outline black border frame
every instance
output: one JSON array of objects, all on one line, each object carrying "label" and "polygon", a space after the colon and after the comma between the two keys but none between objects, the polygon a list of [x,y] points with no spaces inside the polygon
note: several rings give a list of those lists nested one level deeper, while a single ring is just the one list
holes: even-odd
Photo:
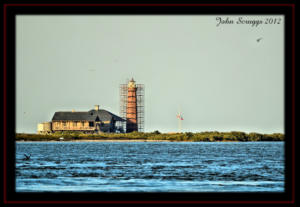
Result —
[{"label": "black border frame", "polygon": [[[92,203],[172,203],[233,204],[237,203],[264,204],[293,204],[295,201],[295,4],[4,4],[3,9],[3,44],[4,48],[3,59],[3,95],[4,99],[3,116],[4,125],[3,134],[3,199],[4,203],[9,204],[58,203],[73,204],[83,203],[85,204]],[[122,14],[141,15],[145,14],[190,15],[194,14],[198,15],[217,14],[221,15],[232,14],[263,14],[281,14],[285,15],[285,107],[285,146],[286,166],[285,187],[286,191],[283,193],[16,193],[14,187],[15,179],[14,175],[15,151],[15,142],[13,138],[15,135],[15,72],[15,15],[19,14],[108,14],[112,15],[117,14]]]}]

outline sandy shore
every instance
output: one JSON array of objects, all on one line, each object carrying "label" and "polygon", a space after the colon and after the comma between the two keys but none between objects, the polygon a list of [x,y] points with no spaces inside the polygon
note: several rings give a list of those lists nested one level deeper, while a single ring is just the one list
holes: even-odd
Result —
[{"label": "sandy shore", "polygon": [[15,141],[18,142],[175,142],[177,141],[161,140],[148,140],[134,139],[118,140],[111,139],[103,140],[105,139],[99,140],[90,140],[86,139],[88,140],[75,140],[59,141],[50,140],[48,141],[34,141],[30,140],[26,141]]},{"label": "sandy shore", "polygon": [[141,140],[139,139],[133,140],[127,139],[129,140],[115,140],[111,139],[109,140],[75,140],[72,142],[171,142],[168,140]]}]

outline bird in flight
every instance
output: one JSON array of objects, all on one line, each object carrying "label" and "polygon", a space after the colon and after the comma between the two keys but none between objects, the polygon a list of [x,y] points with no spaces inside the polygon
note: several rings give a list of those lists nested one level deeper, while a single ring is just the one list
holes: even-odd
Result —
[{"label": "bird in flight", "polygon": [[28,154],[24,154],[24,160],[29,160],[31,156],[31,154],[27,155]]},{"label": "bird in flight", "polygon": [[257,41],[258,42],[264,38],[258,38]]}]

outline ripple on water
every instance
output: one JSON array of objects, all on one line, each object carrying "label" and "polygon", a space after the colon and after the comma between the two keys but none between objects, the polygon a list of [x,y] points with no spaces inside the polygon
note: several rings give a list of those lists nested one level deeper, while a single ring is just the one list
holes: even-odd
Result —
[{"label": "ripple on water", "polygon": [[[107,191],[168,192],[284,192],[284,148],[283,143],[276,142],[258,143],[146,143],[71,143],[41,143],[17,143],[16,156],[16,188],[18,192],[70,191],[99,192]],[[22,158],[24,153],[30,153],[32,159],[24,162]]]}]

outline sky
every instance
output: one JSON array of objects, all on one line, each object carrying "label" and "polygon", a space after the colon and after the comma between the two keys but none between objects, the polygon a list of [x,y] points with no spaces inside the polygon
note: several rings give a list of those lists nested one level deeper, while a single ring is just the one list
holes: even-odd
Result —
[{"label": "sky", "polygon": [[[225,131],[236,131],[270,133],[284,133],[284,16],[244,16],[200,15],[60,15],[16,15],[16,133],[36,133],[38,123],[50,121],[56,111],[88,111],[96,105],[119,116],[119,85],[125,83],[129,79],[134,78],[137,84],[145,84],[145,133],[157,130],[163,132],[179,132],[179,124],[176,116],[179,111],[182,115],[181,128],[182,132]],[[254,25],[245,22],[238,24],[238,19],[262,21],[262,24]],[[232,20],[233,24],[219,24],[218,18]],[[267,19],[276,19],[276,24],[264,24]]]}]

